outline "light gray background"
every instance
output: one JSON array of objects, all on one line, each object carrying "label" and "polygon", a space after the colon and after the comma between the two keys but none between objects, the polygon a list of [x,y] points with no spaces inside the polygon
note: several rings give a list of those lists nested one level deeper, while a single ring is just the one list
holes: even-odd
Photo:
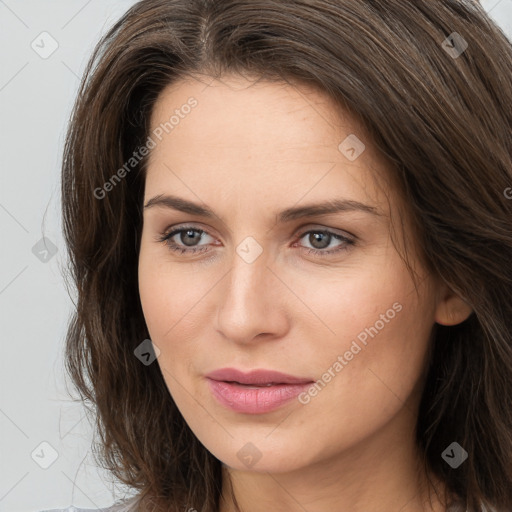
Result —
[{"label": "light gray background", "polygon": [[[0,168],[1,172],[0,193],[1,262],[0,275],[1,354],[0,425],[0,512],[30,512],[73,505],[86,508],[106,507],[130,491],[112,483],[109,475],[95,467],[90,448],[92,428],[81,406],[70,401],[67,395],[62,360],[65,329],[73,304],[74,294],[68,295],[61,272],[66,264],[60,217],[60,163],[67,122],[79,82],[87,61],[97,40],[135,1],[129,0],[0,0],[0,105],[1,135]],[[512,39],[512,0],[483,0],[484,7]],[[44,235],[57,249],[55,256],[36,245]],[[59,46],[48,58],[43,58],[32,48],[31,43],[41,52],[51,50],[52,39]],[[53,449],[57,458],[52,463]],[[40,466],[51,463],[47,469]]]}]

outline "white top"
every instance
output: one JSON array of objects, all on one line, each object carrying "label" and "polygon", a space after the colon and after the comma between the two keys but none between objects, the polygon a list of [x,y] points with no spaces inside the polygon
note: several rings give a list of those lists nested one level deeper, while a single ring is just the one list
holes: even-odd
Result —
[{"label": "white top", "polygon": [[40,512],[110,512],[114,510],[115,509],[109,508],[95,509],[91,509],[77,508],[73,506],[63,509],[58,509],[44,510]]},{"label": "white top", "polygon": [[[62,509],[43,510],[39,512],[138,512],[137,506],[139,498],[139,496],[132,496],[132,497],[111,505],[110,507],[98,509],[84,508],[79,508],[72,506]],[[468,512],[459,502],[454,502],[449,509],[450,512]],[[481,508],[481,512],[499,512],[493,508],[487,509],[482,505]]]},{"label": "white top", "polygon": [[137,496],[136,496],[129,499],[119,503],[115,503],[109,507],[105,508],[98,509],[84,508],[78,508],[74,506],[70,506],[64,509],[58,509],[44,510],[40,512],[137,512],[136,505]]}]

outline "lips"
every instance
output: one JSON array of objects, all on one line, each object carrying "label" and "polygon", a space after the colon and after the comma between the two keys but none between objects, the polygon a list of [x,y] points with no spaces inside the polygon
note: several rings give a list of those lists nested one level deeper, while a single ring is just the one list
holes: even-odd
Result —
[{"label": "lips", "polygon": [[305,384],[315,382],[310,378],[297,377],[272,370],[257,369],[246,373],[234,368],[223,368],[209,373],[205,376],[215,381],[230,382],[251,386],[265,386],[281,384]]},{"label": "lips", "polygon": [[271,412],[290,402],[303,392],[313,383],[313,379],[293,376],[271,370],[254,370],[247,373],[231,368],[224,368],[210,373],[206,375],[209,388],[214,398],[223,406],[238,413],[253,414],[262,414]]}]

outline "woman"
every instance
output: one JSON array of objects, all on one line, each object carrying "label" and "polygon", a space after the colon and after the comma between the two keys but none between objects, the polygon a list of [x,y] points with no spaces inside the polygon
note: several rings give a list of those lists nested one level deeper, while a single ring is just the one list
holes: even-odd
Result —
[{"label": "woman", "polygon": [[99,43],[90,62],[78,96],[65,147],[62,184],[64,227],[79,301],[67,337],[66,366],[82,398],[93,402],[98,421],[101,463],[138,494],[114,510],[231,512],[348,510],[389,512],[512,511],[512,214],[512,47],[475,0],[360,1],[340,0],[144,0],[133,6]]}]

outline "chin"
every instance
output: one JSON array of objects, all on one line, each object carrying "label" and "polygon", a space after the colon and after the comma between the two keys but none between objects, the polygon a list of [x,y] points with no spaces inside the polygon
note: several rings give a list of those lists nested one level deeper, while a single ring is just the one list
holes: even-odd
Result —
[{"label": "chin", "polygon": [[263,440],[261,441],[242,443],[234,441],[232,448],[224,447],[214,451],[208,448],[211,453],[223,463],[227,467],[239,471],[258,473],[286,473],[295,471],[304,467],[310,458],[304,452],[302,447],[298,445],[282,445],[278,448],[270,447]]}]

